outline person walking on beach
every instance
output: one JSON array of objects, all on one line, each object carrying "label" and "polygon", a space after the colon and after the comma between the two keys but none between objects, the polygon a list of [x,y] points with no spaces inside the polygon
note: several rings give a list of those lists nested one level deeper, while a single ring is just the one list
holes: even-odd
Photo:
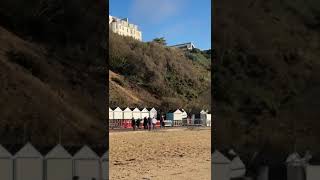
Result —
[{"label": "person walking on beach", "polygon": [[134,118],[132,116],[131,122],[133,130],[135,131],[135,129],[136,123]]},{"label": "person walking on beach", "polygon": [[144,129],[147,129],[147,123],[148,125],[147,118],[148,117],[144,117],[143,123]]},{"label": "person walking on beach", "polygon": [[139,117],[136,122],[136,125],[139,130],[140,128],[140,123],[141,121]]},{"label": "person walking on beach", "polygon": [[154,117],[153,116],[152,123],[152,129],[156,129],[156,127],[157,119]]},{"label": "person walking on beach", "polygon": [[152,120],[150,116],[148,119],[148,130],[150,131],[151,130]]},{"label": "person walking on beach", "polygon": [[164,118],[162,114],[160,117],[160,129],[163,127],[165,126],[163,125],[164,123]]}]

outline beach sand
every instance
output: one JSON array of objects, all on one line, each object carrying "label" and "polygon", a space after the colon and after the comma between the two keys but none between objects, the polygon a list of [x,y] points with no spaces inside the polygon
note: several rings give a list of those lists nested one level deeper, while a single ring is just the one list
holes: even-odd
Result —
[{"label": "beach sand", "polygon": [[110,178],[112,180],[122,179],[135,180],[190,180],[211,180],[211,129],[203,129],[196,128],[192,130],[184,128],[179,129],[171,129],[152,132],[145,131],[117,132],[110,132],[110,152],[109,156]]}]

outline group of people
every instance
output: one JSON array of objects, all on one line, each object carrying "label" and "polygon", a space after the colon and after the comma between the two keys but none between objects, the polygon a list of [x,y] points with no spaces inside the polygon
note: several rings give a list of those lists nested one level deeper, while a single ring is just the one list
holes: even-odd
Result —
[{"label": "group of people", "polygon": [[[157,120],[154,116],[153,118],[149,117],[144,117],[143,122],[143,126],[146,131],[147,128],[150,132],[151,130],[152,129],[156,129],[156,126]],[[136,128],[140,129],[141,120],[139,117],[136,121],[132,116],[131,123],[132,127],[135,132]],[[165,126],[164,122],[164,118],[162,115],[160,118],[160,128]]]}]

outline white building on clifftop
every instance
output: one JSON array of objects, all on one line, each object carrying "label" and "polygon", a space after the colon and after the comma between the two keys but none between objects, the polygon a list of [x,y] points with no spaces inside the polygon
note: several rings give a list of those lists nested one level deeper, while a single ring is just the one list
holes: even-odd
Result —
[{"label": "white building on clifftop", "polygon": [[113,32],[123,36],[128,36],[140,41],[142,41],[142,32],[138,30],[138,26],[133,24],[129,23],[128,18],[121,19],[116,17],[112,16],[109,15],[109,27]]}]

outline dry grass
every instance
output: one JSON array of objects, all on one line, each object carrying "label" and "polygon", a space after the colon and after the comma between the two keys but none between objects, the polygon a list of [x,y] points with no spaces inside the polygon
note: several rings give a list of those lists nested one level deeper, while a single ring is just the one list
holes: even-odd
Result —
[{"label": "dry grass", "polygon": [[211,133],[210,129],[196,129],[192,130],[184,129],[170,129],[170,130],[151,132],[142,131],[130,132],[118,132],[110,133],[110,177],[112,179],[128,179],[132,180],[137,179],[168,180],[172,179],[177,180],[209,180],[211,177]]},{"label": "dry grass", "polygon": [[[99,81],[92,73],[88,72],[87,67],[83,68],[80,63],[69,65],[67,63],[61,64],[58,58],[49,53],[46,47],[26,40],[8,31],[0,26],[0,99],[0,137],[1,143],[22,143],[23,129],[25,124],[27,131],[27,135],[34,144],[45,143],[53,144],[57,142],[58,138],[59,129],[63,131],[62,141],[65,143],[84,143],[105,142],[104,136],[105,94],[103,90],[105,86],[105,81]],[[14,52],[19,61],[14,61],[9,52]],[[37,73],[33,73],[35,67]]]}]

